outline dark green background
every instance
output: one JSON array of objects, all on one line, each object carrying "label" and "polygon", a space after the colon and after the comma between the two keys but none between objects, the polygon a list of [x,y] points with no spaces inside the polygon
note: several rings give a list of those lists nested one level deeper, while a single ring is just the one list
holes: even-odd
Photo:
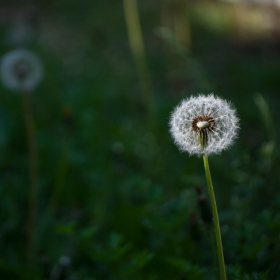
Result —
[{"label": "dark green background", "polygon": [[[132,279],[213,280],[218,272],[218,264],[213,256],[215,247],[212,226],[202,219],[210,210],[200,205],[196,190],[198,186],[208,198],[202,159],[180,152],[173,143],[168,126],[171,111],[182,99],[195,94],[212,92],[225,99],[232,101],[237,110],[241,128],[239,137],[232,148],[218,156],[210,157],[210,164],[219,212],[228,278],[237,280],[279,279],[280,234],[279,149],[277,144],[279,135],[280,63],[280,37],[276,26],[254,34],[241,20],[240,9],[250,17],[254,8],[246,10],[242,5],[236,10],[236,21],[224,21],[232,16],[230,3],[211,1],[200,3],[173,1],[137,1],[142,28],[154,101],[155,118],[151,119],[144,101],[136,68],[129,43],[122,1],[59,0],[34,3],[26,1],[2,1],[0,7],[0,55],[20,47],[33,51],[41,58],[45,73],[42,81],[32,93],[33,111],[36,124],[40,170],[39,185],[39,204],[37,216],[37,252],[34,267],[26,266],[26,228],[28,189],[28,152],[20,93],[10,91],[1,83],[0,90],[0,279],[90,279],[95,280]],[[16,42],[11,39],[19,23],[30,27],[33,32],[30,39]],[[189,31],[189,45],[180,40],[172,23],[174,18],[182,21],[183,34]],[[256,104],[257,94],[261,94],[268,109],[266,115]],[[164,16],[171,21],[168,36],[163,36]],[[54,212],[47,211],[57,192],[57,206]],[[70,264],[64,266],[61,262],[62,256],[71,258]],[[256,28],[261,31],[265,22],[259,21]],[[274,19],[274,8],[268,14]],[[267,113],[271,119],[266,125]]]}]

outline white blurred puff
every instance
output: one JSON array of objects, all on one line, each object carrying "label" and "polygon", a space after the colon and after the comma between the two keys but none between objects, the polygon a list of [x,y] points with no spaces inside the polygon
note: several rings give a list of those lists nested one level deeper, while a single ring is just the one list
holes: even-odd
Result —
[{"label": "white blurred puff", "polygon": [[30,91],[34,89],[38,84],[41,80],[43,76],[43,67],[41,62],[38,56],[32,52],[24,49],[18,49],[10,52],[3,56],[1,60],[0,69],[0,73],[1,79],[4,85],[8,88],[14,90],[25,90]]}]

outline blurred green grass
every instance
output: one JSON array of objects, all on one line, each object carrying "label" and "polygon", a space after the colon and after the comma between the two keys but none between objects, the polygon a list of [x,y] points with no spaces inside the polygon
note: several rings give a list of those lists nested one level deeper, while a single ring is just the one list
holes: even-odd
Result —
[{"label": "blurred green grass", "polygon": [[[0,27],[0,51],[2,55],[16,47],[25,47],[37,53],[41,58],[45,68],[45,77],[32,96],[37,129],[40,169],[40,188],[37,233],[38,252],[35,269],[25,266],[25,253],[28,177],[28,158],[20,96],[0,85],[0,198],[0,277],[4,279],[205,279],[214,279],[218,268],[213,259],[209,229],[201,218],[195,187],[199,185],[207,196],[202,160],[180,152],[172,142],[168,126],[169,114],[182,98],[202,92],[212,92],[234,103],[241,121],[240,137],[232,148],[221,155],[210,157],[211,170],[219,209],[226,262],[230,279],[265,279],[263,275],[269,269],[268,279],[279,279],[278,257],[280,252],[279,241],[280,222],[279,167],[279,150],[276,145],[272,156],[267,156],[264,146],[272,140],[265,126],[262,113],[255,102],[256,93],[261,93],[268,106],[274,123],[276,139],[280,136],[277,124],[279,117],[279,36],[241,40],[222,26],[219,32],[197,15],[196,7],[178,2],[176,7],[167,1],[139,1],[139,12],[153,87],[157,117],[156,127],[151,127],[146,116],[147,110],[141,96],[141,89],[129,44],[121,1],[92,2],[85,0],[78,2],[70,1],[42,1],[38,4],[16,1],[0,4],[5,17]],[[39,19],[34,37],[25,44],[13,44],[9,39],[17,13],[21,14],[28,4],[32,4]],[[162,33],[162,12],[166,8],[168,18],[176,17],[178,9],[185,12],[180,14],[189,26],[190,45],[181,40],[171,26],[164,26],[169,33]],[[54,213],[48,211],[55,189],[59,184],[61,188]],[[65,255],[72,260],[67,266],[60,260]],[[66,163],[61,175],[59,166],[61,161]],[[67,142],[70,148],[64,150]]]}]

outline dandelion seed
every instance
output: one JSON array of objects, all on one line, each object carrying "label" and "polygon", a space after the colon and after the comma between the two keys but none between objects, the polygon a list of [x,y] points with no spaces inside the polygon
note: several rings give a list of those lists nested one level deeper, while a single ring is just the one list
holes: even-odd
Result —
[{"label": "dandelion seed", "polygon": [[0,74],[3,84],[9,88],[13,90],[25,90],[30,91],[35,88],[42,78],[43,74],[43,68],[40,59],[33,53],[29,51],[22,49],[18,49],[8,53],[2,58],[0,68]]},{"label": "dandelion seed", "polygon": [[176,107],[171,117],[170,124],[170,131],[176,143],[181,150],[189,152],[189,154],[206,155],[219,153],[230,146],[236,138],[239,127],[238,124],[239,121],[236,115],[236,112],[229,102],[217,97],[212,94],[206,95],[202,94],[196,97],[191,97],[182,101],[180,105]]}]

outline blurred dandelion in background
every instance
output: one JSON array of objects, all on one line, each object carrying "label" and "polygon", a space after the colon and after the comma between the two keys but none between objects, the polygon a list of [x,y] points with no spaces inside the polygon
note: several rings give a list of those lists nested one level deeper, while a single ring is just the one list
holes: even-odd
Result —
[{"label": "blurred dandelion in background", "polygon": [[17,49],[8,53],[2,58],[0,68],[0,73],[3,84],[10,89],[19,91],[21,93],[23,109],[23,113],[25,122],[28,147],[29,161],[29,180],[28,203],[28,215],[26,225],[27,232],[26,257],[27,264],[30,266],[34,265],[35,256],[37,255],[36,240],[37,213],[38,197],[38,160],[37,143],[36,128],[32,108],[31,92],[36,87],[43,77],[43,67],[40,60],[36,54],[24,49]]},{"label": "blurred dandelion in background", "polygon": [[4,85],[8,88],[14,90],[32,91],[38,84],[41,80],[43,76],[43,67],[41,62],[38,56],[32,52],[24,49],[18,49],[10,52],[5,55],[1,60],[0,71],[1,79]]}]

